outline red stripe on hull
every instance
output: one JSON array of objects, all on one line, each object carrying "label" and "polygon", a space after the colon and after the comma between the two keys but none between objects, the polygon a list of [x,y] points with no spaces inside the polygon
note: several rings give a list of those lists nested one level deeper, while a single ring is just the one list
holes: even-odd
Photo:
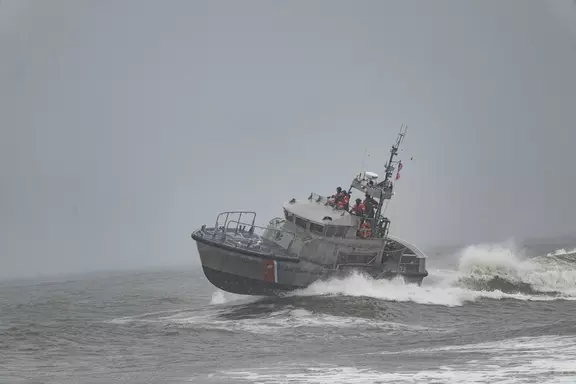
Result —
[{"label": "red stripe on hull", "polygon": [[275,283],[276,279],[275,278],[275,269],[274,260],[265,259],[264,262],[264,281],[267,282],[271,283]]}]

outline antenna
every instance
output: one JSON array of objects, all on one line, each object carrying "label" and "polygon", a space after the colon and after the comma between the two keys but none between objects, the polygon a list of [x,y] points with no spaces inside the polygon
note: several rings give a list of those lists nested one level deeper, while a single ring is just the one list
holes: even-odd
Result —
[{"label": "antenna", "polygon": [[365,162],[366,157],[368,148],[366,146],[365,148],[364,154],[363,156],[360,171],[361,169],[361,173],[363,173],[364,172]]}]

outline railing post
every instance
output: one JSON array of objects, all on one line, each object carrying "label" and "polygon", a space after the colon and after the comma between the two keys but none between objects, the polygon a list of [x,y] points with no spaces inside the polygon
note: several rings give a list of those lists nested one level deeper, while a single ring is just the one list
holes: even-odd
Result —
[{"label": "railing post", "polygon": [[404,249],[401,249],[401,250],[398,263],[397,268],[398,271],[400,271],[400,266],[402,261]]}]

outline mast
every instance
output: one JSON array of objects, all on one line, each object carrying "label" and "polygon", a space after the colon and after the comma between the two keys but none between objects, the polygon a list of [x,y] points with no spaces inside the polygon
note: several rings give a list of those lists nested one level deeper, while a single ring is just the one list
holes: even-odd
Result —
[{"label": "mast", "polygon": [[395,167],[391,164],[393,164],[393,160],[396,155],[397,157],[399,146],[403,141],[407,131],[408,126],[402,125],[399,132],[396,143],[393,145],[390,151],[390,157],[388,162],[385,166],[386,170],[385,181],[391,180]]},{"label": "mast", "polygon": [[[385,167],[385,179],[382,183],[385,189],[392,189],[392,185],[391,181],[395,168],[394,164],[395,164],[394,158],[398,155],[398,151],[400,146],[405,138],[408,127],[402,124],[396,142],[392,147],[390,151],[390,157]],[[389,221],[384,222],[384,218],[382,218],[382,210],[384,203],[385,198],[380,198],[374,217],[374,222],[372,225],[373,228],[382,228],[383,233],[383,237],[386,238],[388,233],[389,225]],[[389,198],[391,199],[391,195]]]}]

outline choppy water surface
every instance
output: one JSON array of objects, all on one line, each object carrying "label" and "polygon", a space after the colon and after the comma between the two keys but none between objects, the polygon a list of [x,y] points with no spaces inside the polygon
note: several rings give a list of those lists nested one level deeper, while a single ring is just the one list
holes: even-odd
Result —
[{"label": "choppy water surface", "polygon": [[408,383],[576,383],[576,253],[563,250],[527,260],[509,248],[476,246],[466,248],[455,256],[428,260],[430,275],[421,287],[405,285],[401,282],[373,281],[360,276],[319,283],[283,298],[261,298],[230,295],[214,289],[198,269],[189,270],[87,275],[40,281],[13,281],[0,283],[0,383]]}]

